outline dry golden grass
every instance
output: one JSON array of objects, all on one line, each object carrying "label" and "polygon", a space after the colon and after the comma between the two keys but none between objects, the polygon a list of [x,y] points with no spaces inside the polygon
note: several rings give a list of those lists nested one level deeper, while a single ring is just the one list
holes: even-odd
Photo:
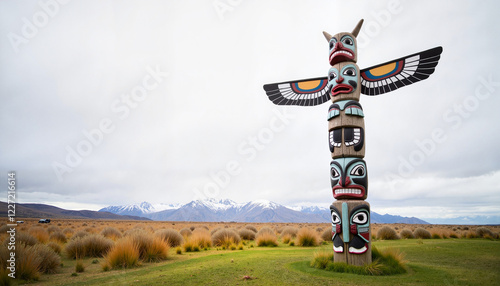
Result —
[{"label": "dry golden grass", "polygon": [[108,253],[105,257],[105,261],[102,265],[103,270],[113,269],[120,268],[129,268],[134,267],[139,265],[139,259],[140,255],[138,246],[131,237],[124,237],[116,242],[116,243]]},{"label": "dry golden grass", "polygon": [[239,235],[234,230],[225,228],[219,230],[212,234],[211,238],[212,240],[212,244],[215,246],[221,246],[224,248],[230,248],[232,244],[237,244],[239,243],[241,239]]},{"label": "dry golden grass", "polygon": [[315,246],[319,245],[320,239],[318,233],[310,228],[304,227],[299,230],[296,237],[296,240],[295,244],[299,246]]},{"label": "dry golden grass", "polygon": [[48,242],[49,238],[49,235],[47,230],[43,228],[38,226],[34,226],[29,229],[29,234],[36,238],[39,242],[44,243]]},{"label": "dry golden grass", "polygon": [[266,231],[262,232],[259,232],[257,235],[255,239],[257,246],[266,247],[264,246],[269,246],[274,247],[278,246],[278,243],[276,234]]}]

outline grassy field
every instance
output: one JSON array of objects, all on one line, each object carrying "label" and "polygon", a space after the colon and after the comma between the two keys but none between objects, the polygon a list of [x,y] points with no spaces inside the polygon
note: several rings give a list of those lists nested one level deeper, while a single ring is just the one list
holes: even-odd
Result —
[{"label": "grassy field", "polygon": [[[207,233],[218,228],[240,230],[244,228],[245,224],[214,223],[210,224],[199,223],[119,222],[112,221],[87,223],[80,221],[65,221],[49,226],[40,226],[33,222],[29,222],[18,230],[27,232],[41,240],[35,244],[50,244],[58,229],[68,237],[68,242],[58,242],[61,246],[60,261],[62,266],[57,268],[54,274],[41,274],[38,279],[30,281],[16,280],[16,284],[43,285],[216,285],[391,285],[499,285],[500,277],[500,239],[484,236],[488,238],[475,238],[473,231],[479,229],[475,226],[426,226],[426,229],[436,237],[446,237],[438,239],[412,239],[378,240],[376,235],[381,226],[375,225],[373,229],[374,238],[373,245],[382,251],[389,248],[399,249],[405,256],[408,273],[389,276],[368,276],[330,272],[309,267],[314,253],[322,251],[332,252],[332,243],[325,241],[314,247],[291,246],[282,242],[287,226],[293,229],[308,228],[319,237],[321,233],[329,229],[329,224],[252,224],[259,230],[270,228],[278,241],[278,247],[258,247],[258,240],[243,240],[239,243],[225,246],[212,246],[193,252],[186,252],[184,247],[190,239],[186,229],[202,229]],[[125,237],[132,235],[130,231],[140,229],[141,233],[155,235],[160,228],[170,228],[185,234],[184,245],[167,248],[167,258],[154,263],[140,260],[140,266],[124,269],[102,270],[106,257],[86,257],[78,260],[68,257],[69,245],[76,233],[83,232],[97,234],[110,226],[115,227]],[[386,225],[400,233],[405,229],[414,230],[423,226],[399,225]],[[85,270],[76,274],[75,266],[79,262]],[[498,237],[498,227],[490,227],[494,237]],[[51,233],[50,240],[39,229],[44,229]],[[112,238],[115,245],[121,240],[117,237]],[[459,238],[448,238],[452,232]]]}]

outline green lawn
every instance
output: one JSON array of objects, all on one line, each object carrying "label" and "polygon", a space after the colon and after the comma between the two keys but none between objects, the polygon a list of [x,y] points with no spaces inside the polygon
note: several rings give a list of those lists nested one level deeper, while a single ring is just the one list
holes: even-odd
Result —
[{"label": "green lawn", "polygon": [[[441,239],[413,240],[377,241],[372,243],[381,250],[388,247],[400,249],[406,255],[408,274],[378,277],[329,272],[308,267],[314,252],[323,249],[331,250],[331,244],[310,248],[283,246],[268,248],[255,247],[242,250],[213,250],[178,255],[171,251],[171,258],[165,262],[153,264],[144,264],[138,268],[123,270],[102,271],[99,264],[91,264],[92,259],[85,260],[86,271],[75,276],[70,276],[74,269],[74,260],[64,260],[64,266],[58,274],[44,275],[38,281],[29,284],[37,285],[198,285],[366,285],[500,285],[500,241],[481,239]],[[244,275],[251,276],[252,280],[243,280]]]}]

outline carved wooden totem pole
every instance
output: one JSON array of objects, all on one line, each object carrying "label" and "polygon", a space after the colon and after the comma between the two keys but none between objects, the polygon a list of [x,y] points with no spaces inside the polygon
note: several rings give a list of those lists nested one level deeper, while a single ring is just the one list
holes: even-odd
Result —
[{"label": "carved wooden totem pole", "polygon": [[363,23],[362,19],[351,33],[345,32],[332,36],[324,31],[323,33],[329,43],[329,58],[330,68],[327,77],[323,77],[264,85],[264,89],[272,102],[278,105],[314,106],[332,100],[328,113],[328,139],[332,160],[330,166],[330,177],[333,196],[335,200],[330,207],[332,228],[332,237],[335,262],[345,262],[352,265],[363,265],[372,262],[371,250],[370,205],[366,200],[368,193],[367,163],[363,160],[365,153],[365,129],[363,108],[359,102],[361,93],[370,96],[382,94],[425,79],[433,73],[443,48],[438,47],[365,69],[360,70],[357,64],[357,45],[356,38]]}]

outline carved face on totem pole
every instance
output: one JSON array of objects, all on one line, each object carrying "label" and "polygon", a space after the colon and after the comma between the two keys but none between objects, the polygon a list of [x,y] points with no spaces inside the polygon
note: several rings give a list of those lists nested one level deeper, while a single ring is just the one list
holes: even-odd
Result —
[{"label": "carved face on totem pole", "polygon": [[352,100],[345,100],[343,101],[339,101],[331,105],[328,112],[329,132],[329,146],[332,158],[349,157],[356,157],[363,158],[365,155],[365,143],[363,111],[359,102]]},{"label": "carved face on totem pole", "polygon": [[360,79],[359,67],[355,63],[349,62],[341,62],[336,64],[330,68],[328,74],[328,78],[329,94],[332,101],[333,102],[344,100],[352,100],[359,101],[361,91],[359,87]]},{"label": "carved face on totem pole", "polygon": [[329,42],[329,61],[331,66],[335,65],[336,63],[349,61],[352,62],[357,62],[357,45],[356,38],[362,25],[363,21],[362,19],[354,29],[352,33],[345,32],[336,34],[332,36],[326,32],[323,32],[324,36]]},{"label": "carved face on totem pole", "polygon": [[333,197],[338,200],[341,199],[349,199],[362,200],[366,199],[368,190],[368,180],[366,164],[363,159],[351,157],[347,157],[343,158],[334,159],[331,163],[331,182]]},{"label": "carved face on totem pole", "polygon": [[370,209],[368,204],[361,204],[354,207],[349,211],[348,202],[342,202],[341,209],[339,209],[333,205],[330,206],[332,227],[332,238],[334,251],[338,253],[344,253],[344,247],[348,246],[348,252],[352,254],[360,254],[366,252],[368,249],[368,245],[370,241]]}]

